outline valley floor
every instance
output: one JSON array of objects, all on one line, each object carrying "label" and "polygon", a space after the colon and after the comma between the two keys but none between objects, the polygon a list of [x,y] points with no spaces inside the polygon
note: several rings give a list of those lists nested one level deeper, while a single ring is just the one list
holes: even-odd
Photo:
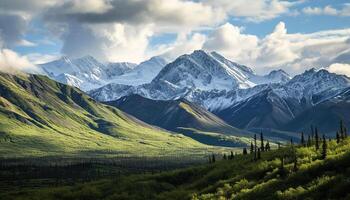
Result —
[{"label": "valley floor", "polygon": [[[315,141],[308,145],[289,145],[282,148],[261,153],[261,158],[254,159],[253,154],[242,155],[235,155],[233,159],[223,160],[216,155],[216,163],[197,163],[197,166],[188,168],[161,172],[151,171],[140,173],[119,173],[85,183],[71,182],[67,181],[60,184],[58,179],[57,185],[44,183],[20,188],[14,186],[2,191],[1,199],[9,200],[14,199],[116,199],[220,199],[350,199],[350,193],[348,189],[350,185],[350,139],[343,139],[338,144],[336,140],[326,141],[326,148],[322,148],[322,142],[319,143],[319,150],[315,148]],[[111,170],[100,166],[101,172]],[[321,157],[326,155],[325,160]]]}]

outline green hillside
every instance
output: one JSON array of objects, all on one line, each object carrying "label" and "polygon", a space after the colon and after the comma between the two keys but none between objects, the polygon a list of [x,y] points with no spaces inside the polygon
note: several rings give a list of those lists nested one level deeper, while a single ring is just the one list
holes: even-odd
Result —
[{"label": "green hillside", "polygon": [[239,146],[245,146],[250,141],[246,138],[253,135],[253,133],[235,128],[231,126],[210,112],[199,106],[184,99],[174,100],[154,100],[143,97],[139,95],[132,95],[123,97],[118,100],[104,103],[115,107],[147,123],[172,131],[182,133],[202,143],[211,145],[236,147]]},{"label": "green hillside", "polygon": [[161,129],[150,126],[128,115],[117,109],[97,102],[76,88],[55,82],[43,76],[35,75],[12,75],[0,73],[0,157],[27,156],[76,155],[84,156],[145,155],[158,155],[179,150],[188,153],[200,153],[208,147],[180,134],[172,134]]},{"label": "green hillside", "polygon": [[[26,189],[19,191],[7,192],[3,195],[7,199],[141,199],[191,199],[195,200],[202,199],[264,199],[268,200],[275,199],[346,199],[350,199],[350,167],[350,139],[344,139],[338,143],[334,140],[330,141],[326,140],[326,147],[323,152],[323,142],[319,140],[319,147],[317,151],[315,139],[310,145],[287,146],[280,149],[261,153],[261,158],[254,161],[252,155],[237,155],[231,160],[223,160],[197,167],[152,175],[151,174],[126,176],[120,178],[64,187],[35,189]],[[326,158],[321,157],[325,151]],[[284,165],[281,164],[282,156]]]}]

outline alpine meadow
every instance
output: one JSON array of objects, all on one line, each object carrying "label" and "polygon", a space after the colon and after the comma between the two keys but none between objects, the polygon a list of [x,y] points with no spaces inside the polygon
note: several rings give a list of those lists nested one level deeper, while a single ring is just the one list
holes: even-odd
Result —
[{"label": "alpine meadow", "polygon": [[350,3],[346,0],[257,0],[251,1],[233,0],[27,0],[0,0],[0,200],[253,200],[258,199],[275,200],[327,200],[350,199]]}]

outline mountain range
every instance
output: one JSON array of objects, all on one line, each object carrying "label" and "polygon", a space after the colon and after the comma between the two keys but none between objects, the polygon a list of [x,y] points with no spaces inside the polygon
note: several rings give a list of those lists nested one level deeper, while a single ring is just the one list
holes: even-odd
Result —
[{"label": "mountain range", "polygon": [[115,63],[101,63],[91,56],[84,56],[86,57],[71,59],[66,56],[51,62],[39,65],[39,71],[42,75],[46,75],[52,79],[62,83],[77,87],[85,91],[98,88],[110,83],[115,83],[133,85],[139,85],[150,82],[166,64],[166,60],[159,56],[153,57],[139,64],[125,62]]},{"label": "mountain range", "polygon": [[[342,119],[348,126],[350,123],[346,109],[348,105],[347,97],[350,84],[350,79],[343,75],[339,75],[323,70],[310,69],[293,77],[282,70],[275,70],[265,75],[257,75],[251,68],[231,61],[216,52],[209,52],[201,50],[197,50],[192,53],[183,55],[171,62],[167,62],[160,56],[153,58],[138,65],[127,64],[119,75],[115,75],[111,78],[102,78],[98,84],[94,85],[93,79],[79,88],[87,92],[93,98],[99,101],[112,101],[120,99],[125,96],[136,94],[151,100],[173,101],[182,100],[200,106],[225,121],[228,125],[249,131],[259,132],[263,130],[275,133],[284,132],[292,133],[303,131],[308,132],[311,125],[318,126],[324,133],[333,135],[337,125],[333,122]],[[67,76],[83,77],[81,75],[67,71],[59,71]],[[102,72],[99,74],[111,74],[97,69],[106,69],[105,65],[92,71],[88,66],[90,72]],[[56,67],[51,63],[42,65],[43,70],[48,74],[50,66]],[[72,63],[93,63],[85,61],[74,62]],[[50,78],[55,78],[58,74],[52,74]],[[90,56],[84,59],[93,60]],[[149,76],[150,69],[154,69]],[[94,73],[90,73],[92,78]],[[327,121],[332,119],[332,123]]]}]

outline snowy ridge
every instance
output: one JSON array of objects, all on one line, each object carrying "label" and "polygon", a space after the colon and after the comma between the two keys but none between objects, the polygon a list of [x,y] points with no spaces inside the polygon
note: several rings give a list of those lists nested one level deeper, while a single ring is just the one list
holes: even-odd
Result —
[{"label": "snowy ridge", "polygon": [[166,64],[166,61],[161,57],[154,57],[149,60],[145,61],[139,65],[132,63],[125,62],[115,63],[101,63],[91,56],[84,56],[83,58],[71,59],[67,57],[62,57],[61,59],[47,63],[39,65],[41,73],[59,82],[80,88],[84,91],[87,91],[101,87],[111,83],[126,84],[139,85],[150,82]]}]

